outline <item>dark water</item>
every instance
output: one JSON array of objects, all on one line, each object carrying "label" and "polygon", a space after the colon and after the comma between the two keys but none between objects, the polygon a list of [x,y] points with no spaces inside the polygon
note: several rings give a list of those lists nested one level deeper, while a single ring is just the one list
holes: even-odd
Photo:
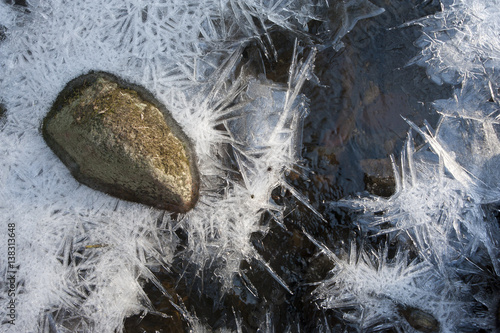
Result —
[{"label": "dark water", "polygon": [[[314,283],[324,279],[333,266],[304,235],[303,229],[335,252],[345,249],[352,239],[359,241],[362,237],[352,221],[352,213],[346,210],[326,211],[325,203],[361,193],[369,192],[388,197],[394,191],[389,155],[398,156],[409,127],[402,116],[420,125],[426,120],[433,126],[438,118],[431,106],[432,101],[451,97],[451,86],[438,86],[428,79],[423,69],[416,66],[404,66],[420,51],[412,44],[421,33],[416,26],[398,28],[402,23],[434,13],[439,9],[438,1],[415,1],[379,0],[371,2],[387,10],[379,16],[360,21],[343,40],[345,47],[337,52],[331,48],[319,52],[315,65],[315,71],[321,85],[309,81],[303,91],[310,101],[310,113],[305,122],[302,153],[304,166],[310,171],[302,175],[291,173],[287,180],[309,199],[312,204],[326,218],[326,223],[301,204],[287,191],[275,190],[272,197],[275,201],[286,206],[285,230],[276,224],[270,216],[263,216],[262,223],[268,223],[272,229],[267,235],[253,234],[253,243],[256,249],[293,291],[293,296],[276,282],[259,262],[242,262],[241,267],[246,276],[235,278],[235,288],[227,294],[222,293],[216,277],[216,267],[208,268],[201,278],[194,275],[197,269],[179,259],[170,270],[156,273],[170,295],[162,295],[154,285],[148,283],[145,289],[157,311],[172,316],[166,319],[152,313],[144,317],[134,316],[126,321],[126,332],[183,332],[189,329],[188,323],[171,303],[183,305],[202,322],[214,329],[226,327],[236,329],[238,320],[244,332],[254,332],[266,327],[266,321],[278,332],[324,332],[327,326],[333,331],[356,331],[341,319],[343,314],[332,310],[320,310],[313,297]],[[290,44],[278,38],[275,43],[282,59],[286,59]],[[268,68],[268,77],[279,80],[281,67],[277,64]],[[256,296],[248,290],[255,290]]]}]

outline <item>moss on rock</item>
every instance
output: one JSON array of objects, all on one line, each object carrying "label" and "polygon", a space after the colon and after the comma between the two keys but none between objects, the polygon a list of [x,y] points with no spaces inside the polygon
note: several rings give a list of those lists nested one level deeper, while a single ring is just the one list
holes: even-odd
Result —
[{"label": "moss on rock", "polygon": [[48,145],[70,170],[74,177],[83,184],[122,199],[133,201],[176,212],[186,212],[194,206],[198,198],[199,186],[199,177],[194,152],[190,141],[165,107],[143,88],[125,82],[110,74],[102,72],[94,72],[72,79],[59,95],[43,122],[42,128],[43,136]]}]

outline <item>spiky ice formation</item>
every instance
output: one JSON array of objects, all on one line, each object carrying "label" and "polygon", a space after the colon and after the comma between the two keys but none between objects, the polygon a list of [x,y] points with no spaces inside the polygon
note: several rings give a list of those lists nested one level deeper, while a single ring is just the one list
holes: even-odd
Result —
[{"label": "spiky ice formation", "polygon": [[[321,306],[328,309],[336,309],[342,311],[343,318],[363,331],[383,331],[391,328],[406,332],[418,332],[412,324],[416,326],[409,318],[408,313],[424,313],[428,319],[426,329],[447,332],[464,323],[469,324],[468,310],[462,302],[461,297],[452,289],[448,289],[439,276],[428,262],[417,260],[410,260],[407,251],[398,250],[393,258],[388,258],[388,245],[377,251],[373,249],[358,249],[353,241],[349,251],[338,256],[306,233],[307,237],[320,248],[335,265],[329,274],[328,278],[320,282],[315,290],[315,297]],[[462,286],[457,285],[453,287],[458,289]]]},{"label": "spiky ice formation", "polygon": [[[299,91],[311,68],[314,51],[302,58],[295,54],[288,85],[280,86],[261,78],[235,74],[244,45],[254,39],[266,38],[265,51],[273,50],[272,41],[264,35],[275,26],[300,36],[308,35],[306,24],[327,2],[311,4],[305,1],[273,1],[269,2],[192,0],[154,1],[32,1],[24,10],[0,2],[0,25],[4,26],[6,38],[0,45],[0,98],[7,110],[5,124],[0,132],[0,214],[3,228],[15,223],[16,261],[16,326],[8,326],[9,331],[49,331],[56,328],[60,331],[109,332],[122,329],[125,316],[144,311],[155,312],[141,288],[143,283],[150,279],[162,290],[152,271],[162,266],[168,269],[178,243],[175,228],[185,228],[188,234],[188,246],[182,257],[200,266],[209,264],[214,260],[223,262],[219,276],[229,289],[233,275],[238,274],[240,261],[259,256],[249,242],[251,233],[263,230],[259,223],[262,212],[271,211],[279,222],[281,209],[269,199],[271,189],[286,185],[283,180],[284,172],[296,163],[300,144],[301,121],[306,113]],[[149,89],[168,108],[194,142],[203,183],[200,203],[193,211],[174,222],[167,214],[139,205],[120,201],[79,185],[44,143],[39,132],[40,123],[58,93],[69,80],[91,70],[104,70]],[[361,18],[376,14],[380,11],[366,1],[339,2],[337,8],[344,14],[337,24],[336,42]],[[7,259],[2,256],[0,274],[7,277]],[[2,304],[7,304],[8,285],[2,284]],[[285,283],[261,260],[266,269],[286,288]],[[1,306],[0,319],[8,320],[6,306]],[[9,233],[0,232],[0,241],[6,245]],[[226,150],[233,150],[234,161],[227,162]],[[260,22],[259,26],[247,27],[255,19]]]},{"label": "spiky ice formation", "polygon": [[370,228],[378,235],[391,233],[414,244],[422,257],[441,267],[464,259],[474,255],[479,246],[489,254],[492,266],[498,269],[495,235],[499,233],[496,224],[484,221],[484,215],[477,192],[477,185],[473,178],[439,145],[433,136],[422,132],[431,143],[431,147],[438,152],[436,155],[425,149],[416,154],[409,136],[402,158],[401,175],[395,167],[396,193],[388,199],[378,197],[337,203],[341,205],[346,204],[352,207],[369,209],[359,221]]},{"label": "spiky ice formation", "polygon": [[[274,215],[280,224],[282,208],[271,200],[271,191],[280,186],[287,186],[283,176],[287,170],[291,170],[297,161],[302,119],[305,115],[305,106],[299,91],[304,81],[309,75],[315,52],[311,52],[307,58],[293,63],[288,87],[276,84],[264,79],[259,79],[249,76],[239,77],[228,90],[228,103],[223,103],[212,112],[227,130],[221,138],[226,144],[226,151],[218,152],[227,159],[220,161],[218,168],[226,172],[219,175],[227,188],[220,194],[211,193],[203,199],[203,205],[187,215],[181,224],[190,237],[187,250],[193,262],[203,267],[207,261],[221,260],[219,271],[223,283],[229,288],[234,274],[239,273],[239,267],[242,260],[261,259],[249,241],[254,232],[267,232],[260,224],[260,216],[265,210]],[[231,170],[231,164],[237,166],[238,170]],[[276,275],[275,277],[287,288],[285,284]],[[202,159],[212,157],[200,155]]]},{"label": "spiky ice formation", "polygon": [[499,67],[500,51],[497,32],[500,26],[500,7],[498,1],[494,0],[467,1],[457,0],[443,0],[441,12],[431,16],[409,23],[422,25],[423,33],[416,43],[422,49],[421,53],[414,58],[412,62],[426,67],[428,73],[432,79],[439,83],[446,82],[456,84],[469,79],[484,75],[488,72]]},{"label": "spiky ice formation", "polygon": [[[479,193],[483,193],[476,179],[455,161],[451,152],[444,149],[430,132],[425,132],[412,124],[429,143],[418,151],[413,147],[410,134],[402,156],[400,173],[395,166],[396,193],[388,199],[373,196],[362,199],[343,200],[331,206],[345,206],[364,211],[357,220],[365,235],[371,235],[371,239],[375,240],[387,235],[392,242],[410,248],[414,258],[432,272],[414,275],[415,281],[402,283],[408,286],[422,284],[432,289],[431,293],[440,299],[440,305],[430,311],[447,331],[466,329],[476,326],[490,329],[493,325],[493,318],[483,313],[475,313],[471,310],[476,302],[476,293],[485,294],[478,288],[477,281],[471,285],[464,281],[474,281],[479,277],[487,291],[498,272],[499,259],[498,252],[498,239],[500,232],[497,222],[483,209]],[[362,304],[367,303],[360,300],[372,296],[373,292],[362,288],[370,281],[377,280],[378,289],[384,284],[367,273],[352,273],[348,276],[360,276],[360,280],[351,279],[354,297]],[[374,255],[359,256],[360,260],[350,255],[348,264],[362,270],[370,260],[385,261]],[[406,267],[406,259],[389,265],[395,275],[388,279],[391,283],[405,278],[404,270],[395,267]],[[381,312],[379,317],[375,316],[373,324],[379,325],[395,313],[394,309]],[[320,287],[321,298],[336,297],[335,288]],[[462,308],[468,308],[467,315],[463,314],[461,320],[448,316]],[[335,273],[336,277],[331,281],[330,286],[338,286],[339,273]],[[342,271],[346,261],[340,261],[334,271]],[[384,264],[375,269],[373,274],[382,274]],[[386,296],[398,288],[392,286],[382,294]],[[324,307],[330,308],[333,304],[323,302]],[[357,324],[364,324],[363,320],[358,316]],[[423,295],[422,291],[406,295]],[[432,304],[426,302],[422,299],[419,304]],[[399,251],[396,258],[401,255]]]},{"label": "spiky ice formation", "polygon": [[[436,101],[434,105],[441,118],[434,132],[429,125],[421,127],[407,121],[423,140],[424,144],[418,148],[413,147],[413,136],[409,134],[401,159],[400,168],[394,167],[396,182],[396,193],[388,199],[373,196],[362,199],[344,200],[332,206],[347,206],[364,211],[357,220],[365,235],[371,235],[373,241],[386,236],[398,245],[410,245],[415,257],[431,266],[438,278],[430,284],[443,286],[435,293],[444,299],[449,295],[460,293],[462,306],[470,309],[465,320],[455,323],[438,310],[434,313],[443,325],[443,331],[472,330],[475,326],[494,330],[498,296],[491,292],[498,282],[499,266],[499,231],[498,219],[494,213],[500,199],[499,184],[498,158],[500,156],[498,134],[498,113],[500,109],[498,94],[498,36],[493,35],[499,22],[497,13],[500,7],[497,1],[480,1],[472,3],[459,1],[443,1],[442,12],[415,22],[423,26],[423,36],[416,42],[423,50],[412,62],[426,67],[428,74],[438,83],[444,82],[458,84],[453,99]],[[442,306],[451,308],[456,305],[456,300]],[[356,296],[366,295],[364,290],[358,289]],[[418,277],[415,283],[420,283],[427,278]],[[363,285],[364,281],[355,283],[359,289]]]}]

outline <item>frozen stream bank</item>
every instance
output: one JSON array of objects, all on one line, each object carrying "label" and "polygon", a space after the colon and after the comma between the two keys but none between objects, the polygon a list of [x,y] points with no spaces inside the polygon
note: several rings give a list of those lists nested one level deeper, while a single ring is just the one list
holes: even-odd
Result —
[{"label": "frozen stream bank", "polygon": [[[5,110],[0,116],[0,242],[6,246],[0,256],[0,315],[3,332],[135,332],[174,331],[297,332],[390,331],[493,332],[498,318],[498,198],[498,115],[500,100],[498,23],[500,4],[496,1],[406,1],[254,1],[166,0],[144,1],[29,1],[23,6],[0,1],[0,102]],[[199,204],[187,214],[171,214],[108,196],[78,183],[42,140],[40,124],[66,82],[91,70],[111,72],[150,91],[169,111],[194,143],[201,180]]]}]

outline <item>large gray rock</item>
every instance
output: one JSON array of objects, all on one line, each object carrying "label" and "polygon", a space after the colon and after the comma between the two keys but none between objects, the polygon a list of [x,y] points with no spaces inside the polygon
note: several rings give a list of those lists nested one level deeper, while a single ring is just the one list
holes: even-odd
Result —
[{"label": "large gray rock", "polygon": [[74,177],[83,184],[122,199],[133,201],[175,212],[186,212],[194,206],[198,198],[199,188],[199,177],[194,152],[189,139],[169,113],[153,96],[142,88],[125,82],[110,74],[102,72],[94,72],[74,79],[61,92],[43,122],[42,128],[43,136],[48,145],[69,169]]}]

